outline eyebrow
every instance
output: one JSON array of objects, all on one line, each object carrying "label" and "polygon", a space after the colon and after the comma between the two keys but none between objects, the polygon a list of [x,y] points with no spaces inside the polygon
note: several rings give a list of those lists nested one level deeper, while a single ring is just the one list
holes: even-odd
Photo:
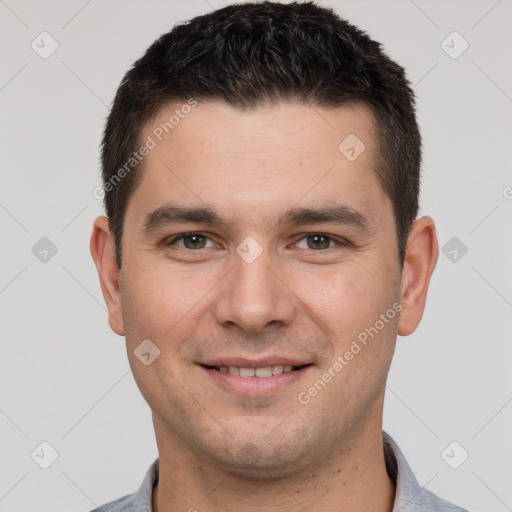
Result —
[{"label": "eyebrow", "polygon": [[[370,223],[368,219],[363,213],[345,205],[339,205],[316,209],[308,208],[292,208],[280,216],[273,226],[292,226],[315,223],[329,223],[343,225],[355,228],[367,234],[371,232]],[[229,223],[210,207],[187,207],[175,205],[164,205],[146,215],[141,228],[142,233],[148,235],[157,230],[168,225],[184,223],[194,223],[229,228]]]}]

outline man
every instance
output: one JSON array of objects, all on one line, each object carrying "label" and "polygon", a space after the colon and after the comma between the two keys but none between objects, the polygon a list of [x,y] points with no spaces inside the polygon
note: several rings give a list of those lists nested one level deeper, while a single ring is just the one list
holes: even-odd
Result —
[{"label": "man", "polygon": [[421,153],[421,140],[415,117],[413,93],[402,68],[388,58],[376,42],[329,10],[312,4],[279,4],[267,3],[233,5],[183,23],[156,41],[126,75],[118,91],[105,130],[102,153],[106,216],[96,219],[90,243],[113,330],[126,338],[128,356],[135,380],[151,408],[159,454],[138,491],[97,509],[101,511],[362,511],[462,511],[420,487],[396,443],[381,429],[385,383],[398,335],[411,335],[422,318],[430,277],[439,255],[434,222],[428,215],[417,219]]}]

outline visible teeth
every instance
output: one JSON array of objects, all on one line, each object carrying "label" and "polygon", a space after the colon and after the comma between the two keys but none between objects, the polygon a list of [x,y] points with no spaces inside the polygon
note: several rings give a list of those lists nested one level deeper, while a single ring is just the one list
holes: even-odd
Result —
[{"label": "visible teeth", "polygon": [[272,367],[272,374],[274,375],[278,375],[282,373],[283,371],[284,366],[282,365],[275,365],[273,366]]},{"label": "visible teeth", "polygon": [[215,369],[220,372],[225,373],[230,373],[230,374],[246,378],[247,377],[254,377],[264,378],[273,376],[278,375],[284,372],[291,372],[295,367],[291,365],[273,365],[269,366],[253,369],[255,368],[250,368],[234,366],[216,366]]},{"label": "visible teeth", "polygon": [[266,366],[268,367],[259,368],[255,370],[255,376],[258,377],[268,377],[272,376],[272,367],[270,366]]},{"label": "visible teeth", "polygon": [[252,368],[246,368],[240,367],[240,373],[239,371],[240,377],[254,377],[255,374],[255,370]]}]

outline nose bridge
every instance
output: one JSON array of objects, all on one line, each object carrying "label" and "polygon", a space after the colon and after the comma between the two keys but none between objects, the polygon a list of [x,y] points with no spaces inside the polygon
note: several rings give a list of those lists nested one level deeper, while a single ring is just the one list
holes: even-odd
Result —
[{"label": "nose bridge", "polygon": [[234,258],[232,270],[227,274],[216,302],[215,318],[219,324],[235,323],[245,331],[255,333],[259,332],[272,322],[287,324],[291,323],[294,315],[294,308],[290,290],[275,276],[279,275],[277,263],[268,250],[264,250],[253,260],[244,256],[254,249],[249,246],[249,252],[242,242]]}]

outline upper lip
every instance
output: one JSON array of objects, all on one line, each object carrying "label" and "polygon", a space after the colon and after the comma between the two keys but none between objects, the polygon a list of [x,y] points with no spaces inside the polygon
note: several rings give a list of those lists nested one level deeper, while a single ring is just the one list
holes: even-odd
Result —
[{"label": "upper lip", "polygon": [[200,364],[206,366],[233,366],[247,368],[259,368],[278,365],[289,365],[298,367],[310,364],[303,359],[277,356],[271,356],[263,358],[258,358],[234,357],[218,357],[201,362]]}]

